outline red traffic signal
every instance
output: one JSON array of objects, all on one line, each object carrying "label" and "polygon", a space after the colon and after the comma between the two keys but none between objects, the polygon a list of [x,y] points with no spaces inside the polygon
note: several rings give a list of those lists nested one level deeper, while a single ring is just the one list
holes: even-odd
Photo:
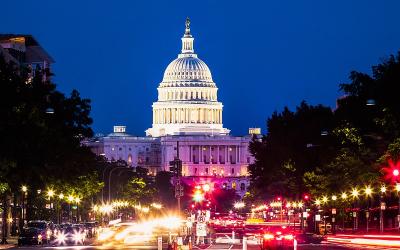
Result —
[{"label": "red traffic signal", "polygon": [[302,197],[304,197],[304,200],[309,200],[310,198],[311,197],[307,194],[306,194]]}]

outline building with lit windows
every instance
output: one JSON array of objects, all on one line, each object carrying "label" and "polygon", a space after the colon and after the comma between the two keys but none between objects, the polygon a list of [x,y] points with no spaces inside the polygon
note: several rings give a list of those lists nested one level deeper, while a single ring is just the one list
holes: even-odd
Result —
[{"label": "building with lit windows", "polygon": [[249,184],[247,166],[254,161],[248,149],[249,143],[254,133],[259,133],[259,129],[249,129],[249,135],[243,136],[231,136],[229,130],[223,127],[222,116],[223,107],[222,103],[218,101],[217,94],[218,89],[213,80],[211,72],[207,65],[195,54],[193,37],[190,30],[190,23],[187,19],[184,34],[182,38],[182,49],[178,57],[167,66],[162,80],[158,88],[158,100],[152,104],[153,112],[152,127],[146,130],[146,137],[138,137],[127,134],[125,126],[115,126],[113,133],[106,136],[99,136],[85,142],[96,154],[103,155],[110,160],[124,160],[133,167],[139,166],[147,168],[150,174],[154,175],[159,171],[169,171],[169,162],[178,156],[182,161],[182,171],[183,181],[201,184],[208,183],[212,185],[236,189],[240,195],[244,195]]},{"label": "building with lit windows", "polygon": [[46,51],[32,35],[18,34],[0,34],[0,56],[4,57],[7,62],[12,62],[19,66],[24,67],[32,67],[32,72],[33,74],[37,66],[49,73],[45,75],[50,76],[50,66],[55,62],[52,58]]}]

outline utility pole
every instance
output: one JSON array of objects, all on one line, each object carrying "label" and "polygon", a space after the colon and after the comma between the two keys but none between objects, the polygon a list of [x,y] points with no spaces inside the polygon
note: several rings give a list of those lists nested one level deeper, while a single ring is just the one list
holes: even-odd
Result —
[{"label": "utility pole", "polygon": [[182,175],[182,162],[179,158],[179,141],[177,141],[177,146],[176,151],[177,149],[177,154],[173,161],[170,161],[169,163],[170,167],[170,171],[174,173],[175,177],[175,197],[177,198],[178,212],[180,215],[181,205],[181,200],[180,200],[183,195],[183,186],[181,185],[181,181],[180,179]]}]

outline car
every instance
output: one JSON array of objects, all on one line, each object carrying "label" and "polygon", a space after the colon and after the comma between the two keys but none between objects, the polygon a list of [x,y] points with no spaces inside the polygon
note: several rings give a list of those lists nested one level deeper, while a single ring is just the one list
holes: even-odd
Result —
[{"label": "car", "polygon": [[85,245],[86,235],[82,227],[69,225],[70,226],[66,226],[59,230],[59,231],[55,237],[55,239],[53,243],[57,245]]},{"label": "car", "polygon": [[53,236],[53,224],[49,222],[40,220],[33,220],[35,221],[30,221],[27,223],[27,227],[30,228],[34,228],[38,229],[40,234],[41,234],[43,244],[44,243],[49,243]]},{"label": "car", "polygon": [[261,243],[261,250],[274,249],[292,249],[294,248],[295,234],[288,227],[284,226],[269,226],[271,227],[264,228]]},{"label": "car", "polygon": [[33,227],[26,227],[21,230],[21,231],[18,238],[18,245],[39,245],[43,243],[42,238],[41,230],[37,228]]},{"label": "car", "polygon": [[97,229],[96,231],[98,224],[97,226],[97,222],[88,222],[84,223],[84,224],[86,235],[87,237],[91,238],[95,236],[97,232]]},{"label": "car", "polygon": [[299,244],[320,244],[325,238],[324,236],[315,234],[313,233],[299,233],[301,234],[296,234],[296,239]]}]

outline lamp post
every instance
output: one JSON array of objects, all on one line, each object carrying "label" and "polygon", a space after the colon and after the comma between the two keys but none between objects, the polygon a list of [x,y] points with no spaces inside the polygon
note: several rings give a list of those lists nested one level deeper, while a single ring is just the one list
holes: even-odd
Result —
[{"label": "lamp post", "polygon": [[25,213],[26,215],[25,206],[25,195],[26,195],[28,190],[27,186],[23,185],[21,188],[22,194],[22,203],[21,201],[22,208],[21,215],[22,223],[21,221],[22,227],[25,223]]},{"label": "lamp post", "polygon": [[345,208],[346,210],[345,205],[346,205],[345,202],[346,201],[348,196],[346,192],[343,192],[341,195],[341,197],[343,201],[343,216],[342,220],[343,226],[343,231],[345,231],[345,223],[346,213]]},{"label": "lamp post", "polygon": [[366,219],[366,230],[367,234],[369,230],[369,209],[370,205],[369,203],[370,199],[369,199],[373,192],[372,188],[370,186],[366,186],[364,192],[366,196],[367,200],[367,204]]},{"label": "lamp post", "polygon": [[387,189],[385,185],[381,186],[380,191],[381,192],[380,199],[380,221],[379,219],[380,231],[382,234],[384,226],[383,215],[383,210],[385,209],[384,202],[382,202],[382,201]]},{"label": "lamp post", "polygon": [[398,199],[398,212],[397,217],[398,225],[398,229],[400,232],[400,192],[400,184],[398,182],[398,178],[400,173],[399,169],[395,168],[397,169],[393,169],[393,173],[392,171],[393,177],[394,177],[396,182],[395,187],[396,193],[397,191]]},{"label": "lamp post", "polygon": [[[109,166],[107,166],[103,169],[102,174],[102,181],[105,182],[105,173]],[[105,184],[102,189],[102,193],[101,200],[102,204],[104,204],[104,192]]]},{"label": "lamp post", "polygon": [[[358,216],[356,211],[353,211],[353,231],[356,231],[358,228],[358,219],[357,215]],[[359,193],[359,192],[357,188],[353,188],[351,192],[351,193],[353,200],[354,200],[358,199]],[[354,207],[355,209],[356,205],[353,201],[353,209]]]},{"label": "lamp post", "polygon": [[[50,204],[49,205],[50,212],[53,208],[51,200],[52,198],[55,194],[54,190],[51,189],[50,188],[47,192],[48,199]],[[54,213],[51,213],[52,215],[51,217],[53,218],[52,221],[54,218]]]},{"label": "lamp post", "polygon": [[397,216],[398,222],[398,229],[400,232],[400,183],[396,183],[395,189],[397,193],[398,197],[398,212]]},{"label": "lamp post", "polygon": [[59,200],[57,208],[57,222],[59,225],[62,221],[62,201],[64,198],[64,194],[62,193],[61,192],[58,196]]},{"label": "lamp post", "polygon": [[72,224],[72,204],[74,201],[75,200],[73,196],[71,195],[68,196],[69,208],[69,220]]},{"label": "lamp post", "polygon": [[76,218],[77,216],[76,222],[78,223],[80,222],[79,209],[79,204],[81,200],[79,197],[75,197],[76,207],[77,212],[76,213]]},{"label": "lamp post", "polygon": [[336,227],[335,229],[336,225],[335,220],[336,210],[335,205],[337,198],[337,196],[336,195],[332,195],[331,199],[332,199],[333,206],[332,211],[332,227],[333,225],[332,233],[335,234],[336,232]]},{"label": "lamp post", "polygon": [[315,224],[315,232],[318,234],[320,234],[319,229],[319,223],[318,223],[320,220],[320,215],[319,213],[321,202],[318,198],[315,202],[315,204],[317,208],[317,209],[314,220]]}]

